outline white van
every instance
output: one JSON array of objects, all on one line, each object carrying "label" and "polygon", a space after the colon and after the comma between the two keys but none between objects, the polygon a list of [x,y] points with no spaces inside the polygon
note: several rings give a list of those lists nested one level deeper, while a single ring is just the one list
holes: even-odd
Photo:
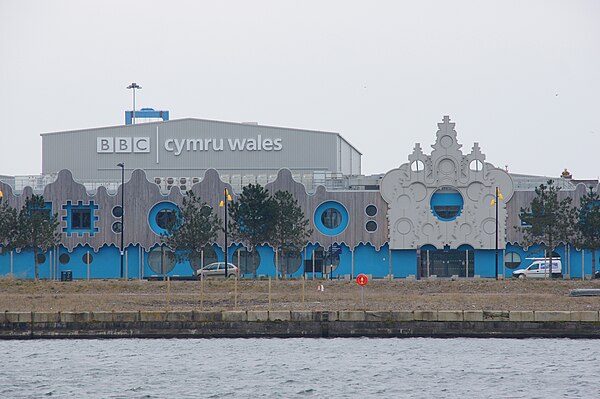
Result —
[{"label": "white van", "polygon": [[[529,260],[533,260],[532,264],[526,268],[513,271],[513,277],[518,278],[548,278],[550,270],[549,265],[549,258],[526,258]],[[552,259],[552,277],[557,278],[562,277],[562,265],[560,259]]]}]

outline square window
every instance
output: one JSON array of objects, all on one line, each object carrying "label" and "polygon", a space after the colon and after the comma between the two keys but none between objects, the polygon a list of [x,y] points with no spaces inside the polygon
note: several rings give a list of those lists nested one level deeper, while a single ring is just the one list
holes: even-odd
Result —
[{"label": "square window", "polygon": [[98,227],[95,227],[99,217],[95,216],[95,211],[99,208],[91,200],[89,204],[84,204],[80,201],[73,205],[69,200],[66,205],[61,206],[67,212],[63,218],[64,223],[67,225],[63,227],[63,231],[69,236],[74,233],[81,235],[88,232],[92,237],[98,231]]},{"label": "square window", "polygon": [[89,230],[91,227],[91,209],[72,209],[71,220],[71,229],[76,230]]}]

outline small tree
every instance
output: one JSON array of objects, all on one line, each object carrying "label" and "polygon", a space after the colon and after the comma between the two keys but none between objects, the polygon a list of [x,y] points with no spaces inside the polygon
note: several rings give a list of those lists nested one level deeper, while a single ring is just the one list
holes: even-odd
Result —
[{"label": "small tree", "polygon": [[[276,214],[276,206],[269,194],[260,184],[250,184],[242,188],[242,193],[238,196],[237,201],[231,204],[228,209],[230,220],[228,228],[234,240],[242,242],[252,252],[253,260],[252,264],[254,264],[255,251],[256,247],[270,240],[274,231],[274,222]],[[255,279],[257,274],[255,268],[253,272]]]},{"label": "small tree", "polygon": [[552,252],[559,242],[569,242],[574,236],[574,231],[576,211],[571,205],[571,199],[569,196],[559,201],[558,194],[561,188],[554,185],[552,180],[549,180],[547,185],[542,184],[535,189],[536,196],[532,201],[529,208],[521,208],[520,213],[521,220],[525,226],[520,228],[524,235],[524,240],[521,245],[528,246],[540,243],[544,249],[548,251],[549,255],[549,276],[552,276]]},{"label": "small tree", "polygon": [[213,212],[212,208],[200,200],[192,191],[188,191],[179,212],[174,217],[170,219],[166,229],[166,233],[162,235],[161,240],[173,250],[173,256],[177,262],[189,261],[190,265],[198,264],[202,249],[208,244],[216,240],[218,232],[221,228],[221,220]]},{"label": "small tree", "polygon": [[7,202],[2,202],[0,199],[0,254],[4,254],[5,251],[10,251],[14,248],[17,237],[17,220],[18,214],[15,208],[9,206]]},{"label": "small tree", "polygon": [[[304,213],[291,193],[286,191],[277,191],[273,197],[276,211],[276,216],[274,220],[274,233],[270,241],[271,244],[280,255],[281,260],[285,260],[285,255],[300,251],[306,244],[309,238],[312,233],[312,229],[309,229],[309,222],[305,217]],[[288,264],[281,267],[281,272],[283,276],[288,272],[287,268]]]},{"label": "small tree", "polygon": [[35,281],[39,280],[39,276],[38,253],[45,252],[50,248],[61,243],[61,234],[57,228],[59,225],[58,214],[51,215],[49,209],[45,208],[45,204],[43,196],[39,195],[33,195],[27,198],[25,204],[20,211],[17,217],[15,247],[19,249],[33,248],[35,268]]},{"label": "small tree", "polygon": [[598,193],[594,193],[590,186],[590,191],[584,196],[581,199],[577,222],[578,246],[582,248],[591,250],[592,254],[592,280],[595,276],[596,266],[596,248],[600,248],[600,196]]}]

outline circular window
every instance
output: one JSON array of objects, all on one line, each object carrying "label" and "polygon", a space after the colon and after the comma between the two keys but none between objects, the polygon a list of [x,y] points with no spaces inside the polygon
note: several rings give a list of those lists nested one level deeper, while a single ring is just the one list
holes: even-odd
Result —
[{"label": "circular window", "polygon": [[156,218],[156,224],[162,229],[167,229],[171,226],[172,226],[176,219],[176,214],[174,210],[161,210],[157,213]]},{"label": "circular window", "polygon": [[112,210],[112,215],[117,218],[123,217],[122,216],[123,214],[123,210],[121,206],[114,206]]},{"label": "circular window", "polygon": [[68,254],[64,253],[59,256],[59,262],[64,265],[70,262],[70,256]]},{"label": "circular window", "polygon": [[[302,263],[302,256],[300,252],[296,252],[284,253],[282,257],[281,251],[279,251],[277,260],[278,264],[278,268],[280,272],[285,275],[287,274],[291,275],[299,270]],[[274,261],[275,263],[275,256]]]},{"label": "circular window", "polygon": [[164,246],[158,246],[151,250],[148,256],[148,264],[150,268],[154,273],[161,274],[166,274],[170,272],[174,269],[175,265],[175,257],[173,251],[168,248]]},{"label": "circular window", "polygon": [[213,210],[213,209],[211,206],[207,205],[203,205],[200,210],[200,212],[202,215],[207,217],[210,216]]},{"label": "circular window", "polygon": [[377,223],[374,221],[368,221],[365,226],[366,230],[369,232],[375,232],[377,229]]},{"label": "circular window", "polygon": [[314,223],[318,231],[324,235],[333,236],[337,235],[343,232],[348,225],[349,219],[348,212],[344,206],[340,203],[335,201],[326,201],[318,206],[314,215]]},{"label": "circular window", "polygon": [[518,253],[514,252],[507,252],[505,256],[505,266],[511,269],[514,269],[520,266],[522,261],[521,257]]},{"label": "circular window", "polygon": [[367,216],[372,217],[376,216],[376,215],[378,211],[377,207],[374,205],[368,205],[365,209],[365,214],[366,212]]},{"label": "circular window", "polygon": [[234,252],[230,261],[238,267],[242,275],[247,274],[254,274],[257,270],[260,264],[261,258],[259,252],[255,250],[253,251],[248,251],[245,247],[241,247]]},{"label": "circular window", "polygon": [[37,255],[36,259],[38,264],[42,264],[45,263],[46,259],[46,256],[43,254],[37,254]]},{"label": "circular window", "polygon": [[332,208],[328,208],[322,213],[321,217],[321,221],[326,228],[330,229],[334,229],[340,226],[342,219],[341,213],[336,209]]},{"label": "circular window", "polygon": [[471,161],[469,166],[470,168],[470,170],[478,172],[483,170],[483,163],[479,160],[474,160],[472,161]]},{"label": "circular window", "polygon": [[418,160],[411,162],[411,170],[414,172],[424,171],[424,164],[422,161]]},{"label": "circular window", "polygon": [[149,225],[153,232],[158,235],[167,235],[168,233],[167,228],[175,222],[176,220],[179,209],[177,205],[171,202],[164,201],[158,203],[153,206],[149,213],[148,220]]},{"label": "circular window", "polygon": [[439,189],[432,195],[430,203],[432,213],[439,219],[443,221],[451,221],[457,218],[462,212],[464,201],[462,195],[455,189],[448,187],[444,187]]},{"label": "circular window", "polygon": [[194,270],[198,270],[205,266],[218,261],[217,255],[212,245],[207,244],[197,256],[192,259],[191,265]]},{"label": "circular window", "polygon": [[111,230],[116,234],[120,234],[122,231],[122,223],[119,221],[115,222],[111,225]]},{"label": "circular window", "polygon": [[87,264],[90,263],[90,265],[93,261],[93,255],[92,257],[91,253],[85,253],[82,257],[82,259],[83,263]]}]

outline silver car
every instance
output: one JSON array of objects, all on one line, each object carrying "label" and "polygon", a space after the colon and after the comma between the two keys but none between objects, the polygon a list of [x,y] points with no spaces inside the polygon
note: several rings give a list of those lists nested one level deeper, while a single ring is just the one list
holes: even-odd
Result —
[{"label": "silver car", "polygon": [[[205,278],[208,277],[225,277],[225,262],[216,262],[208,265],[203,268],[196,271],[195,274],[196,276]],[[228,262],[227,275],[229,277],[238,277],[238,267]]]}]

